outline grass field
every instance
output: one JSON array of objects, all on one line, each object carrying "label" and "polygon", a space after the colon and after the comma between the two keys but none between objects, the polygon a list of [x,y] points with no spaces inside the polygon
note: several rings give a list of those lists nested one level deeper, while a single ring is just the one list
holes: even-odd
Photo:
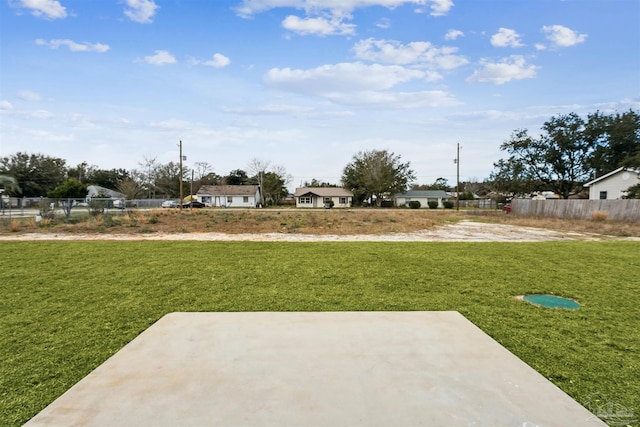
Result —
[{"label": "grass field", "polygon": [[[0,261],[0,426],[22,424],[165,314],[174,311],[294,311],[457,310],[462,314],[582,404],[595,395],[604,401],[622,405],[640,417],[640,319],[637,300],[640,289],[640,245],[635,242],[455,243],[277,243],[255,242],[47,242],[0,242],[3,255]],[[545,292],[577,299],[583,307],[575,311],[544,309],[514,299],[515,295]]]}]

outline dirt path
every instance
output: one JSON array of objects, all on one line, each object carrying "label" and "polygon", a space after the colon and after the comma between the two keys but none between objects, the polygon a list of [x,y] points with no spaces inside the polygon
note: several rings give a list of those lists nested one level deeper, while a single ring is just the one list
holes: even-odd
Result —
[{"label": "dirt path", "polygon": [[468,221],[462,221],[454,224],[450,224],[430,230],[426,230],[408,233],[399,233],[376,235],[317,235],[289,233],[243,234],[208,233],[172,233],[128,234],[70,234],[54,233],[48,234],[36,233],[9,235],[0,236],[0,241],[39,241],[50,240],[63,241],[96,240],[174,241],[267,241],[306,242],[334,241],[338,242],[357,241],[380,242],[386,241],[461,242],[517,242],[566,241],[587,240],[591,241],[606,240],[625,240],[640,241],[640,238],[624,238],[572,232],[563,232],[539,228],[515,226],[503,224],[483,223]]}]

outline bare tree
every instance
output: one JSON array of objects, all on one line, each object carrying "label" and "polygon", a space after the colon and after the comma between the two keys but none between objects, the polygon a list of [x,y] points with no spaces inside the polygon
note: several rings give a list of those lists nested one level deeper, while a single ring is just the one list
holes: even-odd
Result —
[{"label": "bare tree", "polygon": [[143,158],[143,161],[138,163],[140,167],[140,172],[144,180],[144,189],[147,193],[148,198],[152,198],[152,196],[155,196],[156,188],[156,182],[158,175],[159,170],[161,166],[157,161],[157,157],[149,157],[145,155]]}]

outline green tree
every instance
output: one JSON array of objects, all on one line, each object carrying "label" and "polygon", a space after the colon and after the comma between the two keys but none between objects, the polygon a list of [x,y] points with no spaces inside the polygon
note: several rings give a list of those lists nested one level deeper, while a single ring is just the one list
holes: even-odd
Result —
[{"label": "green tree", "polygon": [[264,203],[268,205],[278,205],[283,198],[287,196],[288,192],[286,185],[286,178],[284,178],[276,172],[265,172],[262,177],[262,184],[261,188],[263,195]]},{"label": "green tree", "polygon": [[129,178],[129,173],[124,169],[113,169],[109,170],[99,169],[88,170],[88,175],[85,182],[113,190],[117,188],[123,180]]},{"label": "green tree", "polygon": [[440,177],[435,180],[434,184],[415,185],[411,186],[412,190],[441,190],[448,191],[449,187],[448,180],[444,178]]},{"label": "green tree", "polygon": [[537,138],[531,137],[526,130],[519,130],[514,133],[509,141],[502,144],[500,148],[509,154],[509,158],[503,161],[501,165],[519,174],[529,183],[540,182],[544,188],[537,188],[537,190],[551,190],[558,194],[564,199],[583,191],[582,185],[591,176],[590,157],[595,148],[592,142],[585,138],[585,121],[573,112],[569,114],[551,118],[542,126],[543,134]]},{"label": "green tree", "polygon": [[[88,180],[94,171],[98,170],[97,166],[90,165],[86,162],[81,162],[75,167],[71,167],[67,169],[67,176],[70,178],[75,178],[80,182],[86,184],[90,183]],[[97,183],[96,183],[98,185],[102,185]]]},{"label": "green tree", "polygon": [[371,150],[357,153],[349,164],[344,168],[342,176],[342,185],[353,192],[355,200],[359,203],[375,199],[377,206],[381,205],[383,199],[395,193],[406,191],[408,184],[415,179],[415,173],[410,167],[410,163],[401,163],[401,156],[390,153],[386,150]]},{"label": "green tree", "polygon": [[585,130],[585,138],[596,147],[590,159],[590,165],[593,169],[595,176],[601,176],[623,166],[630,167],[640,167],[640,113],[630,110],[624,113],[607,115],[597,112],[589,115]]},{"label": "green tree", "polygon": [[538,188],[541,184],[529,172],[524,164],[520,159],[513,158],[508,160],[502,159],[494,164],[494,170],[491,174],[487,185],[493,192],[505,195],[507,199],[530,194]]},{"label": "green tree", "polygon": [[65,214],[68,218],[71,214],[71,210],[75,204],[69,199],[77,199],[81,198],[84,199],[87,195],[87,185],[84,184],[73,178],[69,178],[55,188],[47,193],[47,197],[57,199],[68,199],[59,201],[60,206],[64,208]]},{"label": "green tree", "polygon": [[87,195],[87,186],[84,184],[73,178],[69,178],[63,182],[47,193],[47,197],[52,198],[85,198]]},{"label": "green tree", "polygon": [[[156,170],[155,175],[155,184],[156,192],[165,196],[165,197],[172,198],[179,197],[180,193],[180,167],[178,163],[170,162],[164,165],[160,165]],[[190,188],[190,170],[183,167],[183,188],[187,194]],[[187,175],[189,178],[184,180]]]},{"label": "green tree", "polygon": [[238,185],[257,184],[256,180],[251,180],[248,176],[246,171],[240,169],[236,169],[231,171],[227,176],[223,177],[224,184],[229,185]]},{"label": "green tree", "polygon": [[[15,154],[0,159],[0,174],[14,177],[22,191],[21,194],[26,197],[39,197],[45,195],[66,179],[67,174],[66,161],[62,159],[47,156],[40,154],[31,154],[19,152]],[[18,194],[19,190],[13,189],[6,192],[13,197]]]},{"label": "green tree", "polygon": [[306,181],[304,182],[303,187],[313,187],[317,188],[322,187],[334,187],[332,188],[338,187],[338,185],[329,183],[330,182],[322,181],[314,178],[310,180],[312,181]]},{"label": "green tree", "polygon": [[5,175],[0,175],[0,187],[4,190],[0,193],[8,192],[7,193],[11,192],[15,192],[19,193],[21,190],[16,179],[14,177]]}]

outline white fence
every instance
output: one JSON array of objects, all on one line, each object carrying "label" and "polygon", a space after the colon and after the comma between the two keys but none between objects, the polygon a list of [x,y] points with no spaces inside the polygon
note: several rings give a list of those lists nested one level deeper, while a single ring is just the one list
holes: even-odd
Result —
[{"label": "white fence", "polygon": [[548,200],[514,199],[511,201],[512,214],[525,216],[546,217],[553,217],[575,219],[593,219],[596,212],[596,216],[602,216],[606,214],[606,218],[610,220],[629,222],[640,222],[640,199],[612,200],[576,200],[572,199]]}]

